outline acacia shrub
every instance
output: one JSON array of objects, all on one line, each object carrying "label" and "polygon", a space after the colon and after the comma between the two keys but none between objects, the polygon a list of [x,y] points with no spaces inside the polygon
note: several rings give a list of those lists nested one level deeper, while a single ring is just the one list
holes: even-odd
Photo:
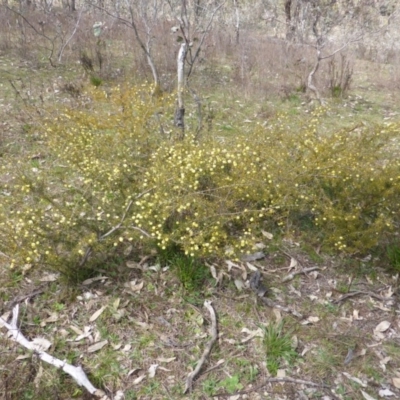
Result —
[{"label": "acacia shrub", "polygon": [[[49,160],[32,168],[31,162],[20,162],[9,171],[15,180],[1,196],[0,215],[0,250],[10,257],[10,266],[33,264],[56,270],[74,276],[87,268],[91,270],[114,254],[126,254],[129,248],[155,247],[163,251],[173,247],[193,258],[225,257],[236,258],[254,249],[264,230],[284,235],[298,235],[340,252],[363,253],[378,245],[386,245],[399,225],[400,179],[400,163],[394,152],[400,124],[387,124],[328,132],[323,127],[325,109],[318,108],[294,127],[289,116],[279,115],[266,127],[256,123],[249,129],[248,120],[235,136],[221,138],[221,132],[211,131],[198,140],[188,132],[184,140],[176,140],[171,122],[173,118],[173,103],[170,97],[153,97],[145,84],[138,87],[115,88],[109,91],[89,90],[86,102],[78,108],[64,110],[55,121],[47,121],[42,142]],[[306,216],[309,226],[305,230],[301,216]],[[240,127],[241,121],[230,121]]]}]

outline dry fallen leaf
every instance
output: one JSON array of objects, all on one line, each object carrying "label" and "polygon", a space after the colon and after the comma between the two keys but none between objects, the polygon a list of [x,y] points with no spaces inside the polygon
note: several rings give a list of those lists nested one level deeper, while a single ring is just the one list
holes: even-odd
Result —
[{"label": "dry fallen leaf", "polygon": [[51,346],[51,342],[46,339],[41,337],[37,337],[32,340],[32,343],[35,350],[39,352],[47,351]]},{"label": "dry fallen leaf", "polygon": [[120,390],[118,390],[114,396],[113,399],[116,400],[121,400],[125,399],[124,392]]},{"label": "dry fallen leaf", "polygon": [[395,393],[394,393],[390,390],[386,388],[387,389],[383,389],[379,390],[379,396],[382,397],[388,397],[395,396]]},{"label": "dry fallen leaf", "polygon": [[244,282],[240,279],[235,279],[234,282],[235,285],[238,290],[241,291],[244,287]]},{"label": "dry fallen leaf", "polygon": [[241,340],[241,343],[245,343],[249,341],[255,337],[263,337],[264,333],[261,328],[260,328],[256,330],[252,331],[247,328],[244,328],[240,331],[243,333],[247,333],[248,335],[247,337]]},{"label": "dry fallen leaf", "polygon": [[153,378],[154,377],[159,366],[158,364],[153,364],[149,367],[148,371],[149,375],[149,378]]},{"label": "dry fallen leaf", "polygon": [[349,379],[363,387],[366,387],[369,386],[358,378],[353,376],[346,372],[343,372],[341,373]]},{"label": "dry fallen leaf", "polygon": [[298,262],[295,258],[291,257],[290,265],[289,266],[288,270],[291,271],[291,270],[296,268],[298,266]]},{"label": "dry fallen leaf", "polygon": [[392,380],[393,384],[396,388],[400,389],[400,377],[393,377]]},{"label": "dry fallen leaf", "polygon": [[363,396],[366,400],[378,400],[367,393],[361,390],[361,392]]},{"label": "dry fallen leaf", "polygon": [[92,283],[100,280],[105,280],[109,278],[105,276],[101,276],[99,277],[91,278],[87,279],[82,282],[82,285],[88,285]]},{"label": "dry fallen leaf", "polygon": [[142,281],[138,283],[137,284],[135,279],[134,281],[129,282],[129,286],[128,286],[130,290],[134,292],[136,291],[140,292],[144,285],[144,281]]},{"label": "dry fallen leaf", "polygon": [[102,314],[106,307],[104,306],[102,307],[91,316],[89,320],[91,322],[93,322]]},{"label": "dry fallen leaf", "polygon": [[45,274],[41,279],[40,277],[39,281],[44,282],[51,282],[55,281],[59,278],[59,274],[57,273],[47,273],[49,274]]},{"label": "dry fallen leaf", "polygon": [[167,363],[169,363],[176,360],[176,357],[167,358],[163,358],[161,357],[156,359],[158,360],[156,361]]},{"label": "dry fallen leaf", "polygon": [[136,368],[131,370],[130,370],[127,375],[128,377],[133,375],[137,375],[139,371],[143,370],[140,368]]},{"label": "dry fallen leaf", "polygon": [[143,381],[146,377],[146,375],[144,374],[135,379],[132,383],[133,385],[137,385]]},{"label": "dry fallen leaf", "polygon": [[101,349],[108,344],[108,340],[103,340],[105,341],[98,342],[88,347],[88,353],[92,353],[97,351]]},{"label": "dry fallen leaf", "polygon": [[261,232],[263,235],[264,236],[268,239],[271,240],[273,239],[273,234],[265,231],[263,230],[261,230]]},{"label": "dry fallen leaf", "polygon": [[254,272],[258,271],[258,268],[257,268],[253,265],[251,263],[247,262],[246,264],[249,269]]},{"label": "dry fallen leaf", "polygon": [[390,327],[391,323],[388,321],[383,321],[377,325],[374,330],[374,332],[384,332]]}]

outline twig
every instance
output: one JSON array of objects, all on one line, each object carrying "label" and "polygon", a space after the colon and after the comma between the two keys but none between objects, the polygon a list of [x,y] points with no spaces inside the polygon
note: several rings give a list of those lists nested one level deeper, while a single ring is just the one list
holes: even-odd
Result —
[{"label": "twig", "polygon": [[208,310],[210,314],[212,323],[211,328],[211,333],[212,337],[205,348],[202,355],[197,364],[195,370],[190,373],[187,378],[185,388],[183,393],[191,392],[192,390],[193,381],[199,373],[205,362],[207,358],[210,354],[213,346],[217,340],[218,336],[217,325],[217,319],[215,311],[211,304],[211,301],[204,301],[204,305]]},{"label": "twig", "polygon": [[10,309],[14,308],[18,303],[22,303],[21,302],[36,296],[43,293],[45,288],[46,287],[48,283],[45,283],[38,288],[27,294],[18,296],[14,299],[8,307]]},{"label": "twig", "polygon": [[58,58],[58,62],[61,63],[62,56],[65,49],[68,45],[71,40],[75,34],[79,25],[83,11],[84,11],[85,7],[82,7],[82,8],[78,16],[77,21],[75,25],[74,29],[70,36],[63,45],[60,50]]},{"label": "twig", "polygon": [[46,352],[38,349],[34,342],[27,340],[20,330],[17,325],[19,312],[19,305],[17,304],[13,309],[12,321],[9,325],[4,319],[0,317],[0,321],[3,326],[6,327],[13,339],[15,341],[27,349],[33,351],[41,360],[61,369],[75,380],[79,386],[83,386],[88,392],[97,397],[106,399],[104,392],[94,387],[87,377],[81,366],[76,367],[52,356]]},{"label": "twig", "polygon": [[270,299],[265,297],[259,297],[262,302],[266,305],[271,308],[276,308],[285,312],[293,315],[298,318],[303,318],[302,314],[301,314],[295,310],[288,307],[283,306],[278,304],[274,302]]},{"label": "twig", "polygon": [[389,298],[385,298],[387,297],[380,296],[372,292],[362,291],[353,291],[355,292],[350,292],[333,301],[333,304],[337,304],[347,299],[348,298],[354,297],[360,295],[367,295],[381,301],[385,301],[392,300]]},{"label": "twig", "polygon": [[280,378],[269,378],[261,384],[256,386],[253,388],[246,390],[233,393],[226,393],[228,392],[214,394],[213,397],[220,397],[218,396],[224,397],[240,395],[247,394],[259,390],[265,386],[269,383],[273,383],[288,382],[297,384],[301,384],[309,386],[329,388],[329,386],[325,384],[315,383],[315,382],[298,379],[287,377],[282,377]]},{"label": "twig", "polygon": [[[122,225],[125,220],[128,213],[133,203],[133,200],[130,200],[119,223],[108,231],[99,237],[98,240],[99,242],[103,240],[119,229]],[[93,248],[92,246],[88,246],[85,252],[85,254],[79,264],[81,268],[87,261],[92,253]],[[131,227],[131,228],[139,231],[144,235],[148,237],[152,236],[142,229],[138,227]],[[147,193],[148,193],[154,189],[152,187],[136,196],[135,199],[139,199],[140,198]]]}]

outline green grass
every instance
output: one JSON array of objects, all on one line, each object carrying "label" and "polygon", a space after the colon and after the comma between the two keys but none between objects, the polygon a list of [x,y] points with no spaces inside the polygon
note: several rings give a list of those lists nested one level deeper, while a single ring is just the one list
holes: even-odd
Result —
[{"label": "green grass", "polygon": [[277,372],[283,365],[283,361],[285,361],[290,365],[292,365],[298,356],[297,352],[293,348],[292,338],[289,333],[284,333],[283,330],[284,322],[274,323],[267,326],[261,326],[264,332],[263,343],[263,347],[266,354],[266,363],[268,371],[274,376],[276,376]]}]

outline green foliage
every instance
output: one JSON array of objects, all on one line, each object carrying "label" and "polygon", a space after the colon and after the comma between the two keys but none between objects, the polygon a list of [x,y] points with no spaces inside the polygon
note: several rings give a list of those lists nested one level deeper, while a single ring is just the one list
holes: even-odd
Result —
[{"label": "green foliage", "polygon": [[396,272],[400,272],[400,246],[397,244],[391,244],[387,246],[387,255],[389,259],[391,266]]},{"label": "green foliage", "polygon": [[219,383],[220,387],[225,389],[228,393],[233,393],[242,389],[243,389],[243,385],[240,382],[239,376],[238,375],[234,375],[225,379]]},{"label": "green foliage", "polygon": [[99,87],[103,82],[104,81],[100,78],[94,75],[91,75],[90,77],[90,81],[93,86],[95,87]]},{"label": "green foliage", "polygon": [[275,376],[281,364],[281,360],[283,359],[290,364],[299,356],[293,348],[292,340],[289,334],[285,334],[282,332],[283,328],[283,323],[281,322],[277,324],[271,324],[266,327],[262,327],[264,331],[263,343],[266,353],[266,362],[268,371]]},{"label": "green foliage", "polygon": [[177,254],[171,261],[172,268],[176,273],[178,278],[185,289],[192,291],[200,289],[204,283],[205,279],[209,276],[209,272],[207,268],[196,259],[190,256],[182,255]]},{"label": "green foliage", "polygon": [[363,253],[376,246],[390,244],[391,233],[399,223],[400,187],[400,162],[392,149],[400,124],[365,127],[329,132],[321,124],[321,115],[330,111],[319,108],[298,122],[295,129],[289,128],[292,122],[288,116],[280,115],[265,128],[256,122],[251,128],[236,121],[229,121],[239,133],[222,138],[211,132],[196,141],[188,131],[184,140],[176,140],[171,122],[173,114],[173,98],[164,95],[152,96],[148,85],[136,87],[115,88],[107,91],[90,88],[80,107],[63,110],[55,121],[47,121],[41,138],[43,149],[48,156],[45,163],[32,164],[21,160],[17,165],[3,166],[9,181],[0,194],[0,251],[13,256],[6,260],[11,267],[34,264],[57,270],[76,280],[91,276],[97,267],[103,268],[105,260],[123,255],[127,247],[167,249],[176,247],[185,257],[175,260],[184,285],[195,285],[198,266],[194,259],[212,257],[237,258],[245,253],[252,252],[264,229],[286,235],[306,235],[308,242],[322,244],[325,248],[347,253]]}]

